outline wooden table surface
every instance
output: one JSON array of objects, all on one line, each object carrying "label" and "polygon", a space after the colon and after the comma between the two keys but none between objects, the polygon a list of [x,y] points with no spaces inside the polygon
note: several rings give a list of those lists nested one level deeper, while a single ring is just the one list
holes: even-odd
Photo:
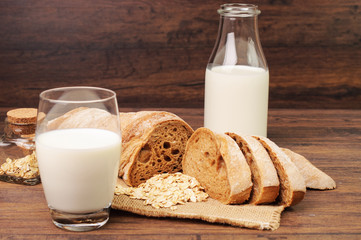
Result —
[{"label": "wooden table surface", "polygon": [[[254,230],[204,222],[199,220],[186,220],[166,218],[150,218],[112,209],[109,222],[99,230],[80,233],[66,231],[56,228],[51,221],[44,196],[41,184],[34,186],[24,186],[0,182],[0,239],[203,239],[253,239],[257,238],[266,239],[361,239],[361,110],[306,110],[270,109],[269,114],[268,136],[280,146],[290,148],[308,158],[318,167],[328,174],[336,181],[337,189],[329,191],[320,191],[308,190],[304,200],[299,204],[284,211],[281,218],[281,226],[276,231],[268,231]],[[172,108],[166,110],[176,113],[187,121],[195,129],[203,125],[203,109]],[[7,109],[0,109],[2,121]],[[123,111],[138,110],[140,109],[121,109]]]}]

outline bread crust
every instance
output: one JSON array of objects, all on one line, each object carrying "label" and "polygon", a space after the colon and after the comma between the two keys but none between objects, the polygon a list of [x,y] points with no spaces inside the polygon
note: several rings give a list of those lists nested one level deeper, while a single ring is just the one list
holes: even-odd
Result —
[{"label": "bread crust", "polygon": [[303,199],[306,192],[306,188],[305,181],[298,169],[295,165],[285,153],[273,142],[267,138],[259,136],[254,136],[265,148],[268,152],[272,160],[277,171],[280,183],[280,190],[279,199],[280,203],[286,207],[292,206],[298,203]]},{"label": "bread crust", "polygon": [[263,145],[251,136],[241,136],[234,133],[225,133],[228,135],[236,142],[246,158],[247,162],[250,167],[252,174],[253,189],[252,190],[251,196],[248,202],[251,204],[261,204],[274,202],[277,197],[279,193],[279,182],[276,170],[273,163]]},{"label": "bread crust", "polygon": [[195,177],[208,194],[213,198],[225,204],[239,204],[244,202],[249,198],[252,187],[251,172],[245,158],[236,143],[227,134],[217,134],[206,128],[199,128],[194,133],[187,143],[185,154],[182,163],[184,173],[191,176]]},{"label": "bread crust", "polygon": [[122,132],[122,142],[123,150],[121,158],[118,176],[122,178],[130,186],[137,186],[151,177],[156,174],[168,172],[169,173],[177,172],[182,170],[181,163],[187,141],[194,131],[187,123],[176,115],[168,112],[160,111],[139,111],[141,112],[120,113],[121,126]]},{"label": "bread crust", "polygon": [[336,184],[334,180],[329,176],[325,173],[316,167],[308,160],[303,156],[297,153],[296,153],[289,149],[285,148],[281,148],[296,166],[299,170],[303,177],[304,177],[306,186],[308,188],[321,190],[334,189],[336,188]]},{"label": "bread crust", "polygon": [[72,110],[48,122],[47,126],[48,130],[62,129],[73,128],[85,128],[89,127],[92,128],[96,128],[118,132],[119,130],[118,116],[110,114],[110,113],[104,110],[96,108],[79,107]]}]

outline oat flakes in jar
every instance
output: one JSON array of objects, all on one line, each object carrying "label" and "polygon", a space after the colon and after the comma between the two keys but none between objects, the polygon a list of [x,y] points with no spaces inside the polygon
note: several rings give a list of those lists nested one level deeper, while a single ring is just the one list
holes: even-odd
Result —
[{"label": "oat flakes in jar", "polygon": [[0,145],[0,180],[2,181],[26,185],[35,185],[40,183],[40,176],[35,151],[35,143],[34,139],[36,126],[37,114],[37,109],[31,108],[19,108],[8,111],[4,123],[4,128],[1,134]]}]

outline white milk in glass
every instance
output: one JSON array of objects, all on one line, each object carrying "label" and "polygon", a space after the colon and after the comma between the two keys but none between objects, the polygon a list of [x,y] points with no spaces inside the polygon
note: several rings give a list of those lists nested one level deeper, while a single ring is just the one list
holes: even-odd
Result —
[{"label": "white milk in glass", "polygon": [[268,98],[269,76],[268,71],[262,68],[238,65],[228,66],[217,66],[213,67],[209,66],[206,70],[205,83],[205,115],[204,126],[216,132],[222,133],[225,132],[233,132],[239,134],[246,134],[266,136],[267,131]]},{"label": "white milk in glass", "polygon": [[109,206],[112,200],[114,192],[119,164],[121,151],[121,137],[115,133],[107,130],[82,128],[78,129],[67,129],[50,131],[40,134],[36,139],[36,152],[39,164],[40,174],[45,194],[49,207],[61,211],[75,213],[82,213],[98,211]]}]

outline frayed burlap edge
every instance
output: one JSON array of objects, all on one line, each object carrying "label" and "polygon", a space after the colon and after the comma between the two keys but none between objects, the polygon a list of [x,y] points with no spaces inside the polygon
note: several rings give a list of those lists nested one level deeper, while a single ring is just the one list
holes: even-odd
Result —
[{"label": "frayed burlap edge", "polygon": [[172,210],[168,208],[163,208],[157,209],[153,207],[144,205],[143,200],[132,199],[128,196],[124,195],[115,195],[112,204],[112,208],[150,217],[169,217],[191,219],[198,219],[209,222],[214,223],[228,224],[234,226],[241,227],[264,230],[276,230],[280,225],[281,214],[284,209],[284,206],[265,205],[251,205],[247,204],[239,205],[225,205],[213,199],[209,199],[205,202],[189,203],[182,205],[177,205],[177,210]]}]

